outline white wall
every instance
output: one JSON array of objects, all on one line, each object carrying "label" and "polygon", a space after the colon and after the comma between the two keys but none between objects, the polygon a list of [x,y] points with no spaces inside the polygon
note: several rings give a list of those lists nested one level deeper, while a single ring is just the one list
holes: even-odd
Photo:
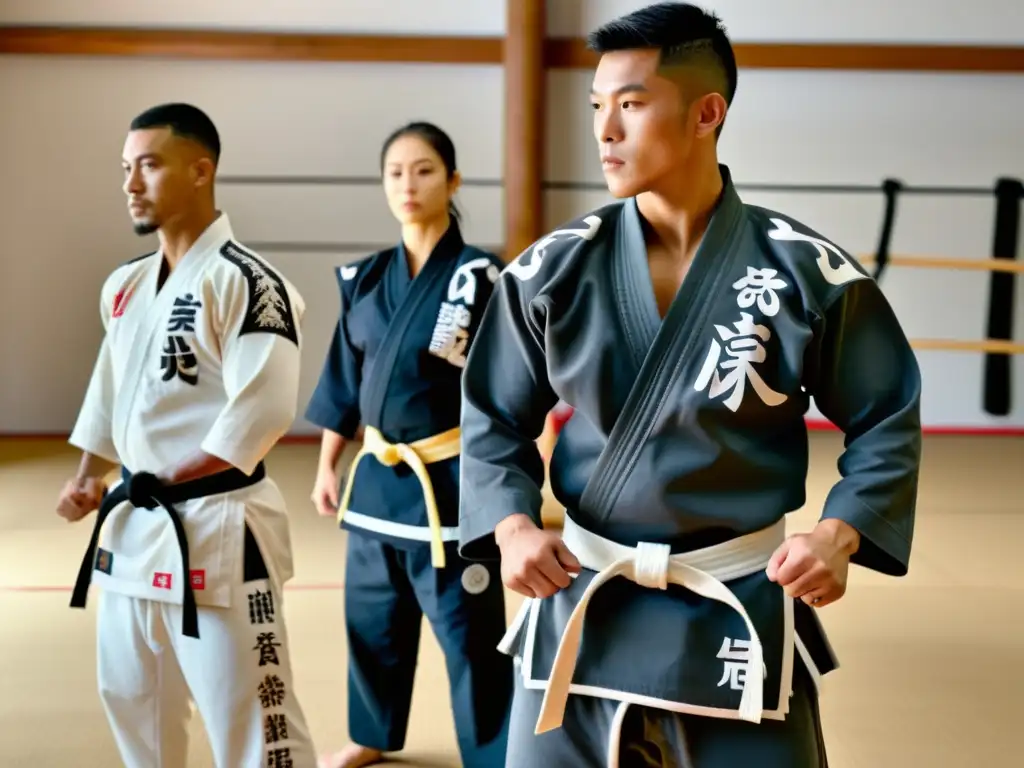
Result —
[{"label": "white wall", "polygon": [[343,32],[355,34],[465,36],[494,36],[504,34],[506,0],[326,0],[178,0],[172,2],[125,0],[5,0],[0,6],[0,22],[10,24],[71,25],[134,27],[265,29],[283,31]]},{"label": "white wall", "polygon": [[[503,73],[499,67],[225,63],[3,56],[0,60],[0,103],[14,106],[0,120],[0,258],[6,295],[0,305],[5,333],[0,336],[0,432],[40,433],[69,431],[79,407],[100,336],[97,296],[104,277],[121,261],[155,247],[153,238],[138,239],[131,233],[121,190],[120,154],[128,121],[145,107],[170,99],[186,99],[207,109],[223,133],[223,175],[326,175],[371,176],[378,173],[379,146],[391,129],[415,117],[431,120],[446,128],[457,145],[459,167],[468,178],[501,179]],[[242,242],[377,243],[379,248],[396,240],[396,228],[378,187],[305,186],[221,186],[218,197]],[[303,369],[303,405],[314,385],[339,304],[331,268],[366,253],[264,253],[295,282],[307,300],[307,352]],[[466,237],[485,246],[504,243],[501,188],[465,188],[459,195]],[[462,117],[466,94],[473,94],[473,117]]]},{"label": "white wall", "polygon": [[[494,180],[502,176],[503,76],[499,67],[257,63],[3,56],[0,64],[0,275],[7,295],[0,304],[0,432],[66,432],[74,421],[99,339],[96,292],[111,267],[152,245],[131,235],[124,209],[119,161],[125,126],[138,111],[161,100],[184,99],[203,105],[218,123],[225,145],[222,174],[373,176],[381,141],[391,128],[412,118],[433,119],[454,135],[464,176]],[[1024,77],[744,70],[721,149],[738,182],[877,183],[891,175],[911,184],[990,186],[999,175],[1024,177],[1024,149],[1017,128],[1024,118]],[[504,29],[505,3],[497,0],[386,0],[301,2],[129,3],[122,0],[7,0],[0,9],[0,23],[58,23],[323,29],[384,34],[496,35]],[[1014,44],[1024,42],[1024,21],[1011,18],[1009,0],[979,0],[960,18],[955,9],[926,23],[925,0],[868,0],[805,18],[803,1],[775,0],[768,15],[727,0],[714,3],[737,40],[880,40]],[[396,236],[381,194],[374,186],[256,186],[221,186],[220,199],[243,241],[388,243]],[[882,282],[910,336],[977,339],[985,336],[988,273],[890,269]],[[905,197],[900,200],[893,252],[987,259],[992,244],[993,200]],[[1015,357],[1013,415],[991,418],[982,412],[982,358],[978,354],[923,352],[926,422],[934,426],[1024,426],[1024,361]],[[549,74],[547,180],[601,183],[591,131],[585,71],[556,71]],[[789,212],[856,253],[873,252],[881,222],[882,196],[745,194],[748,200]],[[338,304],[329,268],[363,253],[266,252],[300,286],[309,306],[302,398],[312,390]],[[642,3],[633,0],[549,0],[550,34],[569,37]],[[467,187],[461,195],[469,238],[486,246],[503,242],[501,189]],[[604,202],[604,192],[548,191],[544,199],[549,226]],[[1024,291],[1017,293],[1016,338],[1024,341]]]},{"label": "white wall", "polygon": [[[855,42],[921,44],[1021,45],[1024,41],[1024,20],[1019,0],[978,0],[968,3],[945,0],[761,0],[693,0],[697,5],[714,10],[727,27],[731,39],[737,42]],[[576,37],[617,16],[649,4],[646,0],[548,0],[548,34],[553,37]],[[16,0],[27,4],[36,0]]]},{"label": "white wall", "polygon": [[[824,71],[743,70],[720,148],[738,183],[879,184],[889,176],[917,186],[992,186],[1000,176],[1024,178],[1024,148],[1019,127],[1024,121],[1024,76],[950,75]],[[1024,19],[1018,0],[983,0],[970,4],[944,3],[941,16],[932,0],[862,0],[857,3],[812,4],[802,0],[751,3],[747,0],[720,0],[703,4],[719,13],[735,41],[875,42],[1024,45]],[[981,339],[986,336],[989,272],[889,268],[881,281],[910,338]],[[899,198],[891,253],[985,259],[991,256],[995,198],[907,196]],[[919,351],[924,378],[923,418],[932,427],[1024,427],[1024,356],[1015,356],[1012,371],[1012,411],[1009,417],[990,417],[983,409],[983,354]],[[592,135],[588,90],[591,72],[556,71],[549,75],[547,179],[562,182],[602,182]],[[745,200],[791,214],[858,255],[874,253],[882,221],[883,195],[772,194],[740,191]],[[550,0],[549,35],[562,37],[581,36],[598,24],[646,4],[641,0]],[[601,192],[547,191],[546,224],[552,226],[609,199]],[[1024,344],[1024,284],[1017,282],[1014,338]],[[1024,232],[1018,254],[1024,258]]]},{"label": "white wall", "polygon": [[[174,3],[142,2],[131,0],[4,0],[0,12],[2,23],[258,29],[329,31],[375,34],[454,35],[499,35],[504,33],[507,0],[269,0],[179,0]],[[856,3],[827,0],[824,4],[810,0],[709,0],[697,3],[715,10],[724,20],[735,41],[951,43],[1017,45],[1024,43],[1024,18],[1017,0],[981,0],[971,3],[938,3],[933,0],[860,0]],[[647,4],[646,0],[548,0],[548,34],[553,37],[579,37],[598,24]]]}]

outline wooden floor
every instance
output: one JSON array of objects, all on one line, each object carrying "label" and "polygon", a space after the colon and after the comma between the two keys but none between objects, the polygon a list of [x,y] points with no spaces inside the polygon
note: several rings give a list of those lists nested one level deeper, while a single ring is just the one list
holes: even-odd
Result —
[{"label": "wooden floor", "polygon": [[[821,612],[844,667],[828,678],[822,706],[832,768],[999,768],[1024,765],[1021,743],[1024,694],[1024,438],[933,437],[928,439],[911,575],[900,581],[857,570],[845,599]],[[77,571],[90,523],[69,526],[51,511],[61,483],[73,471],[75,455],[58,442],[0,441],[0,732],[4,768],[109,768],[120,765],[96,695],[93,613],[68,609],[69,585]],[[307,500],[315,466],[315,447],[289,444],[274,451],[269,464],[290,503],[298,569],[286,603],[298,689],[319,750],[336,747],[346,739],[345,674],[346,657],[342,612],[343,534],[315,515]],[[458,766],[442,658],[429,629],[424,636],[404,765]],[[815,434],[807,507],[791,516],[790,530],[810,528],[836,475],[835,460],[842,446],[837,435]],[[194,723],[193,767],[211,766],[200,720]]]}]

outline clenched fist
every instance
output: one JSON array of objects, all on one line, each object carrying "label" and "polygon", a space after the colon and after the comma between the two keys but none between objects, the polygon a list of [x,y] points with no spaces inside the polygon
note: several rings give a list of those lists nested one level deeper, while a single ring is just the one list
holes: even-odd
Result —
[{"label": "clenched fist", "polygon": [[571,583],[570,573],[580,573],[580,563],[563,542],[559,533],[538,528],[527,515],[516,514],[502,521],[495,530],[495,539],[501,553],[501,569],[502,581],[508,588],[527,597],[547,598]]},{"label": "clenched fist", "polygon": [[73,479],[67,481],[58,499],[56,510],[58,515],[69,522],[75,522],[83,518],[98,508],[102,502],[106,487],[103,481],[98,478],[87,478],[83,480]]},{"label": "clenched fist", "polygon": [[767,578],[781,585],[788,596],[801,599],[804,603],[819,608],[836,601],[845,594],[850,559],[859,546],[859,533],[846,523],[832,518],[819,523],[811,533],[793,535],[787,538],[773,555],[766,569]]}]

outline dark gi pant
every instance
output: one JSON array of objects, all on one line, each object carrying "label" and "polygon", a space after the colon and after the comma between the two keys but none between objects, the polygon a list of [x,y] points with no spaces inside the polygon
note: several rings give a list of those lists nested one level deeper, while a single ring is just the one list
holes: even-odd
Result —
[{"label": "dark gi pant", "polygon": [[462,585],[463,570],[474,565],[458,556],[454,542],[447,546],[447,567],[439,569],[432,566],[429,545],[402,548],[349,531],[346,569],[345,612],[349,650],[349,733],[353,742],[390,753],[404,748],[423,614],[428,618],[445,656],[459,749],[465,768],[502,768],[505,764],[506,745],[513,686],[513,660],[496,649],[506,629],[505,603],[498,562],[477,564],[474,569],[486,568],[490,583],[480,594],[473,594]]},{"label": "dark gi pant", "polygon": [[783,721],[765,720],[758,724],[742,721],[681,714],[631,704],[622,720],[617,763],[610,758],[609,747],[619,701],[570,694],[562,727],[540,735],[534,733],[544,691],[526,690],[517,672],[506,768],[695,768],[828,768],[815,688],[799,657],[794,660],[794,689],[787,718]]}]

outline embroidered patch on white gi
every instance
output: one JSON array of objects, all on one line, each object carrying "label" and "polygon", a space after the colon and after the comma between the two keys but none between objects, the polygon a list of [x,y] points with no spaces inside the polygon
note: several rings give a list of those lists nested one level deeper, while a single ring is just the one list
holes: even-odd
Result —
[{"label": "embroidered patch on white gi", "polygon": [[97,552],[96,556],[94,569],[100,572],[110,575],[112,571],[112,569],[114,554],[111,552],[102,548],[97,548]]},{"label": "embroidered patch on white gi", "polygon": [[293,310],[282,278],[264,262],[253,254],[248,253],[229,240],[220,250],[220,255],[237,266],[245,277],[248,289],[248,307],[239,335],[251,333],[266,333],[277,334],[297,344],[298,340]]},{"label": "embroidered patch on white gi", "polygon": [[128,285],[120,289],[116,294],[113,301],[111,313],[111,318],[116,319],[122,317],[134,292],[134,285]]},{"label": "embroidered patch on white gi", "polygon": [[172,574],[164,572],[154,572],[153,577],[152,585],[154,588],[171,590],[173,581]]},{"label": "embroidered patch on white gi", "polygon": [[472,314],[466,306],[445,301],[441,304],[428,348],[430,353],[445,360],[461,369],[466,363],[466,352],[469,341],[469,329],[472,319]]},{"label": "embroidered patch on white gi", "polygon": [[595,215],[588,215],[582,221],[587,224],[587,229],[562,229],[554,231],[525,251],[505,267],[505,272],[509,272],[521,281],[529,280],[537,275],[541,267],[546,254],[547,247],[554,243],[562,236],[576,237],[586,241],[593,240],[597,233],[602,223],[601,219]]},{"label": "embroidered patch on white gi", "polygon": [[[811,244],[819,254],[816,263],[825,280],[832,285],[839,286],[855,280],[870,279],[864,274],[854,267],[845,253],[835,245],[823,239],[795,231],[791,224],[779,218],[769,219],[777,228],[768,232],[769,237],[776,241],[806,242]],[[839,266],[833,266],[829,253],[834,255],[839,262]]]},{"label": "embroidered patch on white gi", "polygon": [[462,573],[461,580],[462,585],[466,592],[473,595],[477,595],[483,593],[488,587],[490,583],[490,576],[489,572],[485,566],[479,563],[474,563],[466,568]]}]

